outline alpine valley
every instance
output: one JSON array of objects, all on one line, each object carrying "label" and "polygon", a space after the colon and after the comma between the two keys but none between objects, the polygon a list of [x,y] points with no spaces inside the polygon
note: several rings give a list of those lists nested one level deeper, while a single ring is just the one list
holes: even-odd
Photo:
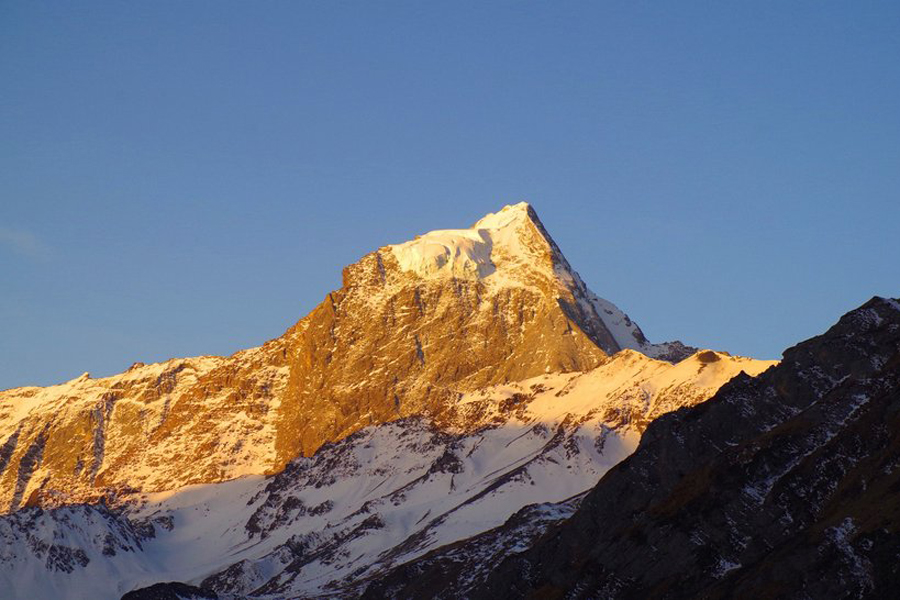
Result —
[{"label": "alpine valley", "polygon": [[491,213],[467,229],[433,231],[405,243],[382,247],[343,270],[343,286],[278,338],[228,357],[206,356],[135,365],[122,374],[96,379],[87,374],[57,386],[0,391],[0,591],[11,598],[552,598],[737,597],[820,597],[823,589],[874,596],[897,579],[897,507],[875,519],[864,507],[896,494],[900,303],[876,298],[820,337],[788,350],[781,364],[673,343],[652,344],[626,314],[588,289],[526,203]]}]

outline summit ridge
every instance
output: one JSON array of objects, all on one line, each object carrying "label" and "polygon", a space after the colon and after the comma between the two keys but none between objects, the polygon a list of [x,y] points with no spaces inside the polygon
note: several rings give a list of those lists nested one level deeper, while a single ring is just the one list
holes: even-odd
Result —
[{"label": "summit ridge", "polygon": [[387,246],[404,272],[410,272],[420,277],[476,278],[500,285],[528,285],[526,275],[553,277],[552,256],[555,245],[543,229],[534,210],[527,202],[506,206],[496,213],[490,213],[467,229],[438,230],[429,232],[404,243]]}]

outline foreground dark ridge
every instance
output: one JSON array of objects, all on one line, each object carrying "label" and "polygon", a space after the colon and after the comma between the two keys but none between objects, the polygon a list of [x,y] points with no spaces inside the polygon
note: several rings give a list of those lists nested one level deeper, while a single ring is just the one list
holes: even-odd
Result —
[{"label": "foreground dark ridge", "polygon": [[509,556],[484,579],[465,590],[448,574],[461,571],[452,561],[465,554],[464,547],[408,564],[369,587],[366,597],[414,598],[427,588],[441,597],[502,598],[874,598],[893,597],[900,584],[900,392],[900,301],[875,298],[841,318],[828,332],[784,351],[784,362],[756,378],[737,377],[706,403],[665,415],[650,425],[634,454],[607,473],[571,518],[553,527],[527,551]]}]

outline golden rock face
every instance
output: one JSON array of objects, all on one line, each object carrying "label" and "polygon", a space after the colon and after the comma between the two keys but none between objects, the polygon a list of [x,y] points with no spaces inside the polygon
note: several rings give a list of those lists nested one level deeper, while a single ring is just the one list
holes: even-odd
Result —
[{"label": "golden rock face", "polygon": [[347,291],[332,294],[331,300],[316,309],[294,345],[287,389],[281,408],[283,426],[276,441],[280,459],[285,462],[299,453],[310,455],[324,442],[338,439],[366,425],[419,413],[436,414],[459,393],[506,381],[516,381],[550,371],[588,370],[600,363],[607,354],[561,309],[557,300],[548,300],[527,290],[513,290],[488,297],[481,282],[457,282],[451,287],[433,284],[404,287],[381,304],[372,307],[365,303],[365,292]]},{"label": "golden rock face", "polygon": [[343,288],[328,295],[322,303],[279,338],[232,356],[177,359],[154,365],[136,365],[123,374],[101,379],[83,377],[49,388],[21,388],[0,392],[0,507],[13,510],[27,503],[49,504],[94,499],[130,490],[151,491],[225,480],[246,474],[275,472],[295,456],[313,454],[322,444],[340,439],[368,425],[417,414],[439,418],[449,411],[461,393],[551,372],[591,370],[621,347],[586,299],[588,293],[528,205],[516,205],[483,219],[471,229],[432,233],[402,245],[380,248],[344,270]]},{"label": "golden rock face", "polygon": [[326,442],[337,440],[365,426],[415,414],[441,415],[460,393],[500,383],[525,379],[546,372],[586,370],[597,366],[617,345],[600,320],[584,314],[574,295],[556,275],[561,257],[530,208],[514,226],[517,243],[527,247],[529,261],[513,265],[489,265],[509,280],[498,286],[472,270],[472,277],[429,277],[403,270],[391,247],[382,248],[344,270],[344,285],[291,330],[290,371],[275,445],[280,465],[299,454],[310,455]]},{"label": "golden rock face", "polygon": [[139,367],[115,376],[96,380],[85,376],[59,385],[45,388],[19,388],[0,393],[0,508],[13,510],[28,503],[45,505],[97,499],[130,490],[168,489],[194,483],[217,481],[257,471],[272,460],[271,444],[277,398],[282,394],[287,374],[283,349],[284,341],[280,339],[228,358],[204,357],[171,360],[164,363]]}]

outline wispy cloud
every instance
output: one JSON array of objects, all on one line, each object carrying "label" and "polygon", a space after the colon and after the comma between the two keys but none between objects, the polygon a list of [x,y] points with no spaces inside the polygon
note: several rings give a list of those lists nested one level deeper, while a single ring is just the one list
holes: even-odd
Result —
[{"label": "wispy cloud", "polygon": [[15,253],[30,259],[43,261],[49,259],[52,253],[51,248],[31,232],[24,230],[0,227],[0,244],[11,250]]}]

